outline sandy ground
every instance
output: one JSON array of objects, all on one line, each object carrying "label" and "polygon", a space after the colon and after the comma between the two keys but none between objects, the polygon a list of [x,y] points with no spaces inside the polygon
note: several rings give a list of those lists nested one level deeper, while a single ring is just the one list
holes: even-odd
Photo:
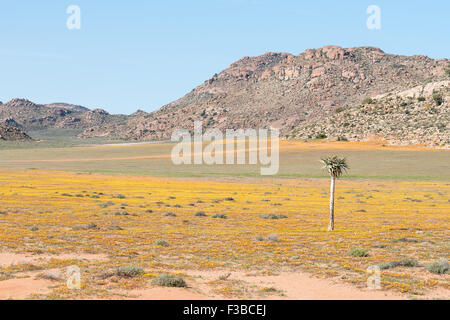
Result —
[{"label": "sandy ground", "polygon": [[0,267],[6,267],[11,265],[26,264],[30,264],[43,263],[53,258],[60,259],[66,259],[89,260],[102,260],[107,258],[107,256],[101,254],[75,253],[71,254],[49,255],[41,255],[25,254],[5,252],[0,252]]},{"label": "sandy ground", "polygon": [[9,299],[20,300],[25,299],[29,297],[33,294],[47,294],[51,292],[50,286],[55,285],[49,280],[29,278],[21,278],[19,279],[12,279],[0,281],[0,299]]},{"label": "sandy ground", "polygon": [[[264,275],[225,270],[211,271],[186,270],[182,272],[187,280],[188,288],[169,288],[153,286],[149,283],[145,288],[126,291],[111,292],[121,299],[152,300],[186,300],[231,299],[282,299],[305,300],[397,300],[412,298],[410,296],[392,291],[362,289],[345,283],[338,279],[329,279],[317,278],[303,272],[284,272],[274,275]],[[0,281],[0,299],[24,299],[29,298],[34,294],[50,294],[55,282],[45,279],[41,279],[37,276],[39,272],[27,272],[29,273],[16,274],[14,278]],[[103,255],[81,254],[68,254],[56,256],[7,253],[0,253],[0,266],[6,266],[18,264],[42,262],[51,258],[66,259],[75,258],[79,259],[100,260],[107,258]],[[419,299],[450,299],[450,291],[443,288],[433,291],[429,291],[425,295],[415,297]],[[217,288],[229,285],[234,284],[239,290],[234,294],[226,295],[217,292]],[[227,279],[220,282],[219,278],[224,275],[228,275]],[[264,292],[264,288],[270,288],[269,291]],[[58,270],[62,275],[63,270]]]},{"label": "sandy ground", "polygon": [[[243,295],[236,298],[241,299],[247,299],[302,300],[398,300],[407,299],[408,297],[404,295],[378,290],[371,290],[359,289],[353,286],[342,283],[338,283],[336,280],[315,278],[305,273],[299,273],[283,272],[278,275],[268,276],[255,275],[238,272],[232,272],[226,281],[241,284],[243,288],[272,288],[276,290],[276,293],[263,294],[257,294],[258,290],[251,290]],[[227,271],[185,271],[184,273],[192,278],[187,283],[190,288],[164,288],[154,287],[143,289],[129,291],[128,293],[133,299],[152,300],[171,300],[194,299],[200,300],[217,299],[236,299],[235,296],[224,297],[214,292],[214,287],[210,286],[211,281],[217,280],[222,275],[227,274]]]}]

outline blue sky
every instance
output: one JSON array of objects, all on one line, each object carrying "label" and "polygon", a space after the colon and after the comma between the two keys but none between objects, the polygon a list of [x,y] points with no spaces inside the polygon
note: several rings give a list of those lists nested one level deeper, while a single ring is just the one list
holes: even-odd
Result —
[{"label": "blue sky", "polygon": [[[16,97],[23,97],[38,103],[65,102],[83,105],[92,108],[100,107],[112,113],[131,113],[138,109],[152,111],[182,96],[241,57],[259,55],[268,51],[298,54],[308,48],[316,48],[331,44],[347,47],[368,45],[380,47],[386,52],[406,55],[421,54],[436,58],[450,58],[450,18],[450,0],[409,1],[399,0],[392,1],[360,0],[333,1],[217,0],[115,1],[89,0],[0,1],[0,100],[4,102]],[[365,26],[368,15],[365,11],[369,5],[378,5],[381,9],[381,30],[370,30]],[[81,30],[68,30],[66,23],[69,16],[66,11],[71,4],[81,7]]]}]

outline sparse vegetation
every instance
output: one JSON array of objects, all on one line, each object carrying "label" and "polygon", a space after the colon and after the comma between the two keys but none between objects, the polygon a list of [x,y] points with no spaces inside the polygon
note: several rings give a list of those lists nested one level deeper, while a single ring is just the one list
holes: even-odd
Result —
[{"label": "sparse vegetation", "polygon": [[287,216],[280,214],[269,214],[267,215],[261,215],[261,218],[266,219],[276,219],[274,220],[280,219],[284,219],[288,218]]},{"label": "sparse vegetation", "polygon": [[447,260],[443,259],[441,259],[441,260],[433,262],[433,263],[427,266],[427,270],[432,273],[437,274],[446,274],[450,273],[450,265]]},{"label": "sparse vegetation", "polygon": [[144,272],[143,268],[139,266],[134,265],[130,264],[132,265],[123,266],[118,268],[117,270],[117,274],[119,277],[123,277],[130,278],[136,277],[143,274]]},{"label": "sparse vegetation", "polygon": [[212,216],[212,218],[225,219],[227,219],[227,215],[225,214],[216,214]]},{"label": "sparse vegetation", "polygon": [[159,246],[165,246],[165,247],[169,246],[168,242],[167,242],[164,240],[159,239],[155,241],[155,244]]},{"label": "sparse vegetation", "polygon": [[94,223],[88,223],[90,224],[85,224],[75,225],[71,228],[74,230],[87,230],[94,229],[98,228],[96,224]]},{"label": "sparse vegetation", "polygon": [[175,214],[171,212],[166,212],[168,213],[164,213],[163,216],[168,217],[176,217],[176,214]]},{"label": "sparse vegetation", "polygon": [[278,235],[276,234],[269,234],[267,237],[267,239],[268,241],[279,242],[280,240]]},{"label": "sparse vegetation", "polygon": [[369,97],[365,98],[362,102],[362,104],[371,104],[373,103],[373,99]]},{"label": "sparse vegetation", "polygon": [[152,280],[152,284],[160,286],[171,287],[187,287],[187,285],[183,278],[176,276],[175,276],[168,274],[161,274],[156,278]]},{"label": "sparse vegetation", "polygon": [[[142,287],[159,274],[188,269],[223,270],[228,273],[227,264],[240,268],[274,271],[284,266],[293,269],[305,265],[312,274],[339,276],[343,270],[348,281],[364,285],[366,279],[360,275],[370,265],[391,261],[389,272],[384,272],[382,280],[390,290],[413,292],[446,285],[446,276],[438,277],[424,268],[411,268],[395,263],[403,257],[418,257],[418,262],[425,265],[439,258],[446,249],[446,224],[449,187],[447,181],[407,181],[373,180],[368,184],[358,179],[348,179],[339,186],[339,193],[344,199],[339,202],[339,231],[331,235],[325,232],[323,203],[327,201],[329,183],[322,179],[302,179],[299,184],[290,179],[278,179],[273,184],[266,179],[254,183],[191,178],[189,191],[184,179],[179,179],[117,175],[106,176],[69,173],[30,171],[24,173],[5,170],[2,174],[0,210],[9,214],[0,216],[0,240],[6,250],[21,250],[24,245],[34,256],[51,254],[52,260],[41,264],[0,267],[0,273],[16,277],[19,271],[37,269],[44,271],[64,268],[74,264],[89,272],[84,275],[97,277],[98,281],[86,281],[79,294],[87,297],[105,292],[105,297],[120,290]],[[113,209],[105,216],[99,204],[114,200],[114,195],[121,192],[127,197],[127,216],[115,216]],[[145,272],[133,277],[117,275],[118,266],[141,266]],[[176,217],[161,217],[166,209],[164,203],[170,195],[175,195],[180,208],[171,208]],[[365,160],[357,164],[368,170],[380,162],[373,159],[373,154],[366,150]],[[209,216],[227,213],[228,219],[220,221],[207,218],[194,218],[195,212],[206,212]],[[347,255],[349,248],[364,248],[370,251],[370,258]],[[63,193],[92,195],[100,191],[105,194],[102,199],[65,197]],[[52,289],[51,297],[71,298],[73,293],[60,290],[58,286]],[[105,256],[97,260],[84,260],[82,255],[91,252]],[[59,256],[74,251],[74,244],[81,260]],[[320,174],[316,153],[307,160]],[[383,159],[394,153],[388,145],[383,151]],[[286,215],[288,219],[262,219],[271,215]],[[40,229],[34,233],[28,229],[35,225]],[[152,208],[153,214],[144,213],[145,208]],[[409,151],[420,159],[421,152]],[[272,207],[271,203],[280,203],[283,207]],[[223,201],[231,195],[235,201]],[[167,242],[169,246],[160,245],[159,240]],[[43,205],[42,198],[51,199]],[[366,204],[358,204],[357,200],[364,200]],[[298,160],[292,159],[293,163],[299,166]],[[427,170],[434,170],[431,163]],[[412,202],[404,198],[420,200]],[[366,213],[355,213],[364,209]],[[112,208],[119,208],[120,202]],[[104,278],[105,270],[110,270]]]},{"label": "sparse vegetation", "polygon": [[356,248],[355,249],[351,249],[349,252],[349,255],[353,257],[368,257],[369,255],[368,251],[364,249]]},{"label": "sparse vegetation", "polygon": [[380,265],[380,269],[384,270],[399,267],[417,267],[419,266],[418,262],[414,259],[406,259],[404,260],[387,262],[383,263]]},{"label": "sparse vegetation", "polygon": [[436,91],[435,93],[434,91],[432,97],[437,106],[440,106],[443,102],[443,98],[442,93]]}]

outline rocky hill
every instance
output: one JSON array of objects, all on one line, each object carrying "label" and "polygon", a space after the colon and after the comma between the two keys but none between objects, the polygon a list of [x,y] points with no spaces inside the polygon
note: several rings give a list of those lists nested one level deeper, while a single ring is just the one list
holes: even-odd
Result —
[{"label": "rocky hill", "polygon": [[58,103],[45,105],[36,104],[26,99],[14,99],[4,104],[0,105],[0,119],[12,119],[22,128],[27,131],[32,130],[39,130],[51,128],[74,129],[84,130],[91,127],[96,127],[106,125],[113,125],[127,120],[127,116],[123,115],[112,115],[101,109],[90,110],[84,107],[62,103]]},{"label": "rocky hill", "polygon": [[22,130],[18,127],[14,125],[11,121],[3,121],[1,122],[0,123],[0,140],[5,141],[27,141],[32,139]]},{"label": "rocky hill", "polygon": [[383,140],[395,145],[422,144],[434,146],[450,146],[450,81],[440,81],[417,87],[404,91],[396,91],[373,98],[367,98],[361,103],[348,108],[335,108],[332,113],[324,117],[319,121],[315,120],[306,121],[286,135],[288,138],[305,139],[325,139],[345,141],[375,140]]},{"label": "rocky hill", "polygon": [[44,105],[47,107],[59,109],[63,109],[70,110],[76,112],[85,112],[89,111],[89,109],[85,107],[82,106],[65,103],[53,103],[49,104]]},{"label": "rocky hill", "polygon": [[[309,49],[298,55],[286,53],[268,53],[255,57],[244,57],[179,99],[150,114],[140,110],[130,115],[112,115],[101,109],[90,110],[84,107],[62,103],[39,105],[24,99],[15,99],[0,105],[0,119],[14,119],[18,127],[26,131],[52,128],[75,129],[82,131],[81,138],[104,137],[131,140],[156,140],[169,139],[174,129],[180,128],[193,129],[193,121],[202,120],[204,128],[232,129],[243,128],[279,128],[283,137],[289,138],[312,139],[318,138],[356,140],[382,138],[396,144],[415,143],[449,146],[448,110],[449,98],[450,61],[446,59],[435,60],[424,56],[403,56],[388,54],[377,48],[369,47],[346,48],[327,46],[319,49]],[[442,101],[438,104],[433,96],[440,96]]]},{"label": "rocky hill", "polygon": [[[192,129],[194,120],[202,120],[205,128],[247,128],[270,127],[279,128],[284,136],[302,138],[314,138],[317,130],[304,128],[316,124],[328,123],[329,117],[335,117],[336,125],[319,128],[333,138],[346,132],[350,139],[363,139],[381,129],[386,136],[395,135],[395,131],[384,132],[385,125],[379,113],[371,113],[371,109],[361,110],[367,122],[378,123],[372,131],[362,134],[350,132],[336,130],[348,122],[336,117],[335,109],[347,111],[351,114],[357,113],[357,108],[365,98],[378,96],[395,90],[404,91],[431,82],[442,81],[450,62],[446,59],[434,60],[424,56],[403,56],[388,54],[379,49],[370,47],[346,48],[329,46],[318,49],[309,49],[297,56],[286,53],[269,53],[256,57],[245,57],[205,82],[180,99],[169,104],[150,114],[138,114],[122,123],[92,128],[85,131],[82,136],[86,137],[101,136],[114,136],[126,139],[168,139],[175,128],[183,128]],[[435,136],[421,137],[420,141],[434,144]],[[416,141],[412,135],[407,141]],[[436,106],[439,111],[444,106]],[[406,136],[402,134],[397,141]]]}]

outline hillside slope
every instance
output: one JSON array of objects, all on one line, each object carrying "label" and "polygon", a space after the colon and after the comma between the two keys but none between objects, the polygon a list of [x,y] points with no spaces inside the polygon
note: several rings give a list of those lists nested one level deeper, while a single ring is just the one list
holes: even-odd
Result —
[{"label": "hillside slope", "polygon": [[[150,114],[143,113],[130,118],[124,123],[108,124],[86,130],[82,137],[113,136],[126,139],[168,139],[175,128],[192,129],[194,120],[202,120],[205,128],[262,128],[273,127],[281,129],[282,134],[289,137],[304,137],[304,134],[295,134],[307,124],[320,123],[334,114],[335,108],[353,110],[365,97],[372,97],[396,90],[404,91],[423,84],[442,80],[449,65],[448,59],[434,60],[424,56],[402,56],[387,54],[379,49],[370,47],[350,48],[346,49],[335,46],[329,46],[318,49],[310,49],[296,56],[286,53],[269,53],[256,57],[244,57],[202,84],[180,99],[169,104]],[[376,113],[370,121],[382,121]],[[307,137],[311,135],[304,130]],[[357,134],[357,138],[364,137]]]},{"label": "hillside slope", "polygon": [[366,99],[360,104],[347,108],[336,108],[333,114],[323,118],[319,121],[314,120],[305,122],[287,134],[287,138],[308,139],[316,138],[347,141],[380,139],[397,145],[416,144],[423,144],[435,146],[450,146],[450,81],[435,82],[403,91],[396,91],[377,96],[373,99]]},{"label": "hillside slope", "polygon": [[35,130],[41,130],[51,128],[74,129],[79,129],[84,130],[91,127],[97,127],[108,124],[115,124],[127,121],[127,116],[123,115],[112,115],[101,109],[90,110],[84,107],[62,103],[58,103],[46,105],[37,104],[25,99],[14,99],[4,104],[0,105],[0,119],[12,119],[26,131]]}]

